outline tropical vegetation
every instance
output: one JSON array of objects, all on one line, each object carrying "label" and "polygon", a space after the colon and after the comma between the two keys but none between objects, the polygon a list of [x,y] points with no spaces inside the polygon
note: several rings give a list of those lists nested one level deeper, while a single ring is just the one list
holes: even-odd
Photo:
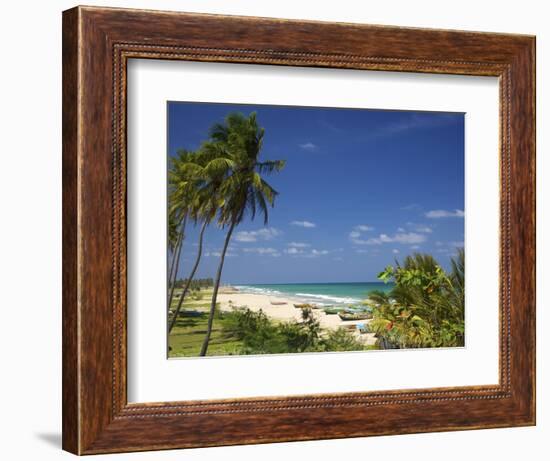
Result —
[{"label": "tropical vegetation", "polygon": [[464,345],[464,307],[465,303],[464,278],[464,249],[459,249],[456,257],[451,259],[451,270],[447,273],[431,255],[417,253],[404,259],[402,264],[396,262],[395,266],[389,266],[379,274],[379,279],[395,284],[389,292],[378,291],[370,293],[367,303],[372,308],[373,319],[369,324],[370,330],[376,334],[380,348],[414,348],[437,347],[455,347]]},{"label": "tropical vegetation", "polygon": [[182,288],[189,282],[190,285],[189,288],[190,289],[197,291],[213,287],[213,282],[214,284],[213,278],[209,277],[210,278],[201,278],[189,279],[187,278],[175,280],[175,288]]},{"label": "tropical vegetation", "polygon": [[[302,305],[301,320],[275,321],[262,312],[236,306],[230,311],[220,311],[217,299],[226,256],[235,228],[248,219],[261,218],[264,225],[268,223],[269,209],[273,207],[278,193],[266,180],[267,176],[281,171],[286,163],[282,160],[262,160],[262,149],[265,132],[259,125],[255,112],[247,115],[234,112],[211,127],[208,137],[196,151],[180,150],[170,159],[168,189],[168,330],[171,348],[175,350],[175,355],[248,354],[365,350],[374,346],[366,346],[347,328],[322,329],[318,318],[306,304]],[[371,292],[365,302],[368,307],[360,311],[343,312],[339,309],[325,311],[339,316],[346,321],[366,320],[359,328],[360,333],[376,334],[376,348],[391,348],[457,347],[464,345],[464,252],[461,248],[451,262],[451,270],[446,272],[432,255],[416,253],[388,267],[378,275],[380,279],[393,285],[390,290]],[[225,233],[214,278],[196,279],[196,275],[203,255],[204,236],[208,226],[216,226]],[[185,270],[185,278],[178,277],[183,272],[181,264],[188,227],[196,225],[199,229],[193,261]]]},{"label": "tropical vegetation", "polygon": [[[247,116],[240,113],[230,113],[223,122],[212,126],[209,137],[195,153],[183,149],[171,160],[169,174],[169,249],[171,257],[169,273],[169,293],[168,304],[169,314],[168,333],[174,328],[201,260],[205,228],[214,221],[226,234],[214,282],[206,329],[200,352],[201,357],[207,354],[215,316],[217,297],[227,249],[235,228],[247,218],[254,219],[258,213],[263,217],[264,224],[268,223],[268,209],[273,206],[278,193],[265,179],[266,175],[283,170],[284,160],[270,160],[264,161],[260,160],[265,130],[259,126],[255,112]],[[201,226],[197,253],[182,292],[174,306],[176,281],[187,226],[190,221]]]},{"label": "tropical vegetation", "polygon": [[239,353],[244,354],[315,352],[336,351],[358,351],[366,348],[350,331],[345,329],[325,330],[321,329],[319,321],[314,315],[311,309],[303,309],[301,321],[276,322],[267,317],[262,311],[254,312],[247,308],[237,308],[230,313],[230,320],[224,328],[242,343]]},{"label": "tropical vegetation", "polygon": [[[280,322],[270,318],[262,311],[253,311],[247,307],[236,307],[229,311],[215,310],[214,321],[209,347],[209,355],[238,355],[341,351],[357,351],[373,348],[362,343],[347,329],[323,330],[318,321],[311,310],[304,309],[300,320]],[[200,351],[208,321],[208,313],[203,310],[210,303],[187,298],[185,309],[178,318],[176,325],[170,337],[171,356],[196,356]]]},{"label": "tropical vegetation", "polygon": [[[210,334],[208,355],[230,355],[307,352],[354,351],[373,349],[440,347],[464,346],[464,252],[460,249],[457,256],[451,260],[451,270],[446,272],[434,258],[427,254],[416,254],[406,257],[403,262],[387,267],[378,277],[392,285],[388,292],[371,292],[365,302],[367,311],[374,317],[362,324],[361,333],[376,335],[376,345],[366,345],[356,333],[346,328],[326,329],[320,327],[318,317],[311,308],[301,309],[300,320],[278,321],[267,316],[264,312],[252,310],[245,306],[234,306],[230,311],[215,308],[213,326]],[[208,326],[213,286],[213,279],[197,279],[190,285],[191,289],[184,302],[184,309],[179,314],[169,339],[172,356],[195,356],[200,353]],[[178,280],[176,290],[174,305],[178,303],[186,280]]]}]

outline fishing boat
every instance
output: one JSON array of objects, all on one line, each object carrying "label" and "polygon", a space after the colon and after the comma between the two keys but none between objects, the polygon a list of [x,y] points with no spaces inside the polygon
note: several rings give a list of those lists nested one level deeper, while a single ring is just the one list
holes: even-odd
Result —
[{"label": "fishing boat", "polygon": [[325,307],[324,310],[325,314],[330,315],[334,315],[339,314],[342,310],[341,308],[329,307]]},{"label": "fishing boat", "polygon": [[285,305],[288,303],[285,301],[276,301],[270,300],[270,304],[273,305]]},{"label": "fishing boat", "polygon": [[300,309],[316,309],[319,307],[315,305],[308,303],[303,303],[299,304],[294,304],[294,307]]},{"label": "fishing boat", "polygon": [[356,306],[358,305],[350,305],[344,309],[346,312],[355,313],[359,313],[372,312],[372,308],[370,306],[362,305]]},{"label": "fishing boat", "polygon": [[373,315],[369,312],[362,312],[358,313],[352,312],[347,312],[343,311],[345,312],[339,312],[338,314],[341,319],[341,320],[346,321],[359,320],[363,320],[372,319]]}]

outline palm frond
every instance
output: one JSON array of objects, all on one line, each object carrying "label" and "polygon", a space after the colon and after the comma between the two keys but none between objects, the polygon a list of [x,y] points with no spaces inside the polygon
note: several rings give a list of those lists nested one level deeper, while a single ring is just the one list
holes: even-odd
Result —
[{"label": "palm frond", "polygon": [[266,161],[257,163],[257,169],[260,174],[269,174],[273,172],[278,172],[282,170],[286,164],[286,160],[270,160]]}]

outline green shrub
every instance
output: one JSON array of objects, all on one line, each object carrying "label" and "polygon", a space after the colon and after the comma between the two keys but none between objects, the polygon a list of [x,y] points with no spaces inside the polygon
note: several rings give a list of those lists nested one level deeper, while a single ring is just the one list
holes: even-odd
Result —
[{"label": "green shrub", "polygon": [[340,329],[323,334],[319,322],[315,317],[311,309],[302,309],[302,321],[295,321],[278,323],[270,319],[261,311],[255,312],[245,307],[235,308],[232,312],[224,313],[224,333],[242,341],[243,346],[239,353],[244,354],[283,353],[362,350],[363,346],[350,332]]},{"label": "green shrub", "polygon": [[447,274],[432,256],[425,254],[416,254],[405,259],[403,265],[389,266],[378,276],[382,281],[392,281],[395,285],[389,293],[379,292],[372,292],[367,302],[373,306],[373,319],[369,326],[377,335],[382,347],[412,348],[427,347],[455,347],[464,345],[464,250],[459,250],[457,258],[451,260],[452,270]]},{"label": "green shrub", "polygon": [[330,331],[322,341],[323,346],[326,351],[355,351],[364,349],[363,344],[356,339],[352,332],[343,328],[338,328],[338,329]]}]

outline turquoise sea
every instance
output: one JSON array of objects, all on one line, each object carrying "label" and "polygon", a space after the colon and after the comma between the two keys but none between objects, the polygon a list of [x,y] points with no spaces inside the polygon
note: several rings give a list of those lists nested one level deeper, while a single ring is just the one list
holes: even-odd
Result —
[{"label": "turquoise sea", "polygon": [[274,296],[287,296],[303,302],[314,302],[318,304],[329,305],[346,305],[359,303],[366,298],[371,291],[378,290],[387,292],[392,289],[392,284],[387,284],[380,282],[358,282],[354,283],[307,283],[273,284],[235,285],[235,288],[244,293],[253,293],[264,294]]}]

